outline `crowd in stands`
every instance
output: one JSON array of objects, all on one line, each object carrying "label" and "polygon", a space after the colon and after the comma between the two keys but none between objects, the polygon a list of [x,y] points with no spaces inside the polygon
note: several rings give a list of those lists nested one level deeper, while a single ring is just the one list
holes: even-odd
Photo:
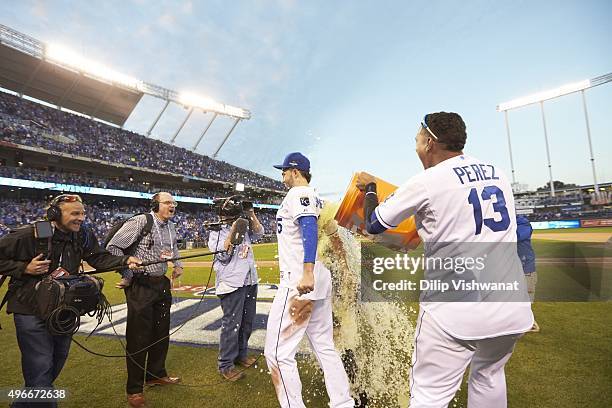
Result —
[{"label": "crowd in stands", "polygon": [[[117,179],[105,178],[92,175],[85,175],[82,173],[58,172],[22,167],[0,166],[0,177],[15,178],[64,184],[133,191],[153,193],[161,191],[169,191],[176,195],[204,198],[210,198],[225,197],[234,194],[235,191],[221,188],[191,189],[180,188],[178,189],[151,185],[150,183],[143,184],[142,182],[124,181]],[[250,199],[267,204],[280,204],[282,197],[277,194],[275,195],[265,192],[257,192],[250,191],[243,194]]]},{"label": "crowd in stands", "polygon": [[[12,199],[0,198],[0,236],[4,235],[12,229],[42,219],[45,215],[47,202],[41,199]],[[101,202],[91,203],[85,203],[86,213],[86,225],[94,229],[97,237],[102,242],[112,226],[121,220],[135,214],[150,211],[143,205],[118,205],[112,202],[105,203]],[[176,225],[179,238],[184,241],[207,242],[208,232],[205,223],[217,221],[217,215],[211,210],[184,208],[180,204],[172,220]],[[255,211],[265,230],[266,235],[275,235],[275,216],[272,211]]]},{"label": "crowd in stands", "polygon": [[551,221],[575,219],[603,219],[608,218],[612,219],[612,209],[602,208],[603,209],[591,210],[582,209],[569,211],[538,211],[531,214],[527,214],[526,216],[531,222],[540,221]]},{"label": "crowd in stands", "polygon": [[10,94],[0,92],[0,140],[80,156],[156,170],[161,170],[186,176],[220,180],[234,183],[241,182],[248,185],[279,190],[285,190],[281,182],[264,176],[159,140],[151,139],[139,134],[114,127],[86,118],[26,100]]},{"label": "crowd in stands", "polygon": [[543,197],[539,199],[539,204],[548,206],[557,205],[580,204],[584,202],[582,194],[578,192],[570,194],[564,195],[559,195],[552,197]]},{"label": "crowd in stands", "polygon": [[597,194],[588,189],[569,192],[559,192],[553,197],[549,196],[547,192],[546,195],[529,193],[523,193],[515,195],[515,201],[518,207],[529,208],[546,206],[551,207],[555,207],[571,205],[580,205],[584,204],[591,205],[604,205],[612,203],[612,191],[601,191]]}]

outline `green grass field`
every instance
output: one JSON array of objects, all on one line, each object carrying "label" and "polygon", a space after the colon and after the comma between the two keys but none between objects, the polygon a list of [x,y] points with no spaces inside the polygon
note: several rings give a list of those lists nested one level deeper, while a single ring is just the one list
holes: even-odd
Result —
[{"label": "green grass field", "polygon": [[[267,260],[272,261],[277,259],[277,248],[275,243],[269,243],[265,244],[259,244],[255,246],[254,251],[255,258],[259,261],[265,261]],[[194,255],[200,253],[206,252],[207,248],[202,249],[194,249],[182,251],[181,254],[185,256],[188,255]],[[202,261],[211,261],[213,256],[204,256],[202,257],[196,257],[188,260],[189,262]]]},{"label": "green grass field", "polygon": [[[612,302],[551,302],[537,301],[532,307],[542,330],[539,334],[527,334],[519,341],[514,354],[506,367],[509,407],[612,407]],[[170,373],[181,375],[188,386],[148,389],[146,393],[150,407],[228,407],[246,404],[253,407],[277,407],[274,390],[263,359],[257,368],[247,370],[247,378],[234,384],[221,381],[216,370],[216,350],[202,347],[180,346],[171,344],[167,364]],[[55,386],[69,390],[69,399],[61,406],[72,407],[112,407],[125,406],[125,361],[120,358],[102,358],[91,355],[73,345],[69,359]],[[3,368],[0,372],[0,390],[21,385],[20,356],[11,317],[3,313],[0,317],[3,329],[0,333]],[[576,244],[549,240],[535,240],[534,244],[538,257],[568,258],[577,256],[610,256],[609,252],[603,252],[602,246],[589,243]],[[563,265],[539,265],[538,299],[546,299],[547,294],[569,285],[580,288],[574,276],[563,272]],[[320,371],[309,361],[302,361],[301,371],[308,407],[327,407]],[[122,347],[117,339],[93,336],[84,344],[96,351],[111,354],[122,354]],[[191,267],[187,265],[181,284],[204,285],[210,272],[210,267]],[[105,294],[112,304],[124,303],[124,294],[113,287],[117,280],[117,274],[105,274]],[[257,260],[275,260],[276,250],[274,243],[256,246]],[[278,267],[259,267],[261,281],[278,282]],[[466,386],[462,387],[451,407],[466,407]],[[569,232],[587,233],[596,229]],[[208,256],[194,261],[210,261]],[[590,275],[592,268],[580,271]],[[568,230],[561,230],[554,233],[567,234]],[[6,287],[2,287],[0,295],[4,294]],[[599,232],[612,232],[609,228]],[[84,337],[79,335],[77,339],[84,341]]]}]

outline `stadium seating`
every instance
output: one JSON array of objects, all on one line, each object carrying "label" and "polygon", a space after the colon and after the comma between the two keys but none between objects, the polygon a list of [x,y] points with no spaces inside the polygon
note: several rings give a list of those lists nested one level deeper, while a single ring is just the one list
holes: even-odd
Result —
[{"label": "stadium seating", "polygon": [[[19,226],[27,224],[43,217],[45,213],[46,200],[28,198],[14,199],[0,198],[0,236]],[[148,211],[143,205],[128,205],[124,204],[118,205],[110,201],[91,202],[85,201],[87,214],[86,223],[94,229],[99,240],[103,240],[109,230],[118,220],[137,213]],[[210,210],[195,209],[180,205],[173,219],[176,225],[179,238],[184,241],[207,242],[208,232],[204,226],[204,222],[216,220],[216,215]],[[263,211],[257,211],[257,215],[265,230],[265,235],[273,235],[275,231],[275,217],[273,212]]]},{"label": "stadium seating", "polygon": [[[62,172],[42,170],[24,167],[0,166],[0,177],[14,178],[35,181],[41,181],[65,184],[142,192],[155,193],[161,191],[168,191],[176,195],[203,198],[212,198],[229,196],[234,193],[233,189],[216,188],[208,187],[198,190],[192,189],[178,188],[171,186],[156,184],[152,184],[149,182],[135,182],[128,180],[122,180],[93,175],[86,175],[82,173]],[[277,194],[273,194],[266,191],[249,191],[246,195],[251,199],[259,201],[267,204],[279,204],[282,199],[281,195]],[[152,183],[154,178],[148,178]]]},{"label": "stadium seating", "polygon": [[155,139],[114,127],[86,118],[0,92],[0,140],[18,144],[42,148],[52,151],[70,154],[154,170],[163,170],[181,175],[219,180],[230,182],[241,182],[248,185],[279,190],[285,190],[281,182],[270,178]]}]

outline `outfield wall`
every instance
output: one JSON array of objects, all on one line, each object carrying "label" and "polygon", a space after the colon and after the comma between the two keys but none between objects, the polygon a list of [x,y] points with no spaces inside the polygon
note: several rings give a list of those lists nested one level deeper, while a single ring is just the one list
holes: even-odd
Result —
[{"label": "outfield wall", "polygon": [[558,229],[579,228],[602,227],[612,227],[612,219],[607,219],[589,219],[583,220],[579,219],[565,220],[543,221],[535,222],[531,222],[531,225],[534,230],[549,229]]}]

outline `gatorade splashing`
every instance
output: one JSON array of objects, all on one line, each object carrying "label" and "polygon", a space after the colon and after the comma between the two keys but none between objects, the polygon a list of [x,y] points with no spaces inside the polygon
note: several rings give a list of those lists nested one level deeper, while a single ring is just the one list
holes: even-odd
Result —
[{"label": "gatorade splashing", "polygon": [[338,205],[326,204],[320,214],[319,222],[320,236],[318,252],[320,258],[332,273],[333,287],[334,342],[343,359],[351,384],[351,393],[364,406],[371,408],[397,406],[406,406],[409,399],[409,375],[411,352],[414,334],[413,315],[417,311],[403,303],[390,301],[368,302],[360,302],[360,272],[361,258],[360,245],[354,236],[346,229],[338,226],[333,219]]}]

